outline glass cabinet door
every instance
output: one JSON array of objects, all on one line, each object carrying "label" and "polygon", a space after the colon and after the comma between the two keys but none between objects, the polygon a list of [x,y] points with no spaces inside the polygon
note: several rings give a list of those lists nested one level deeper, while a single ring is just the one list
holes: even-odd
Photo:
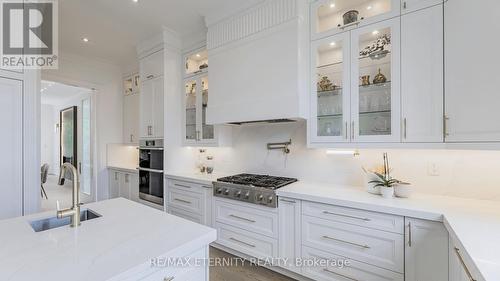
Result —
[{"label": "glass cabinet door", "polygon": [[184,98],[185,110],[185,140],[188,142],[196,142],[198,137],[197,120],[197,98],[198,84],[196,79],[185,80],[185,94]]},{"label": "glass cabinet door", "polygon": [[312,55],[311,59],[313,68],[312,75],[312,80],[311,115],[311,134],[313,142],[346,142],[350,140],[349,131],[350,103],[349,98],[350,94],[349,87],[349,33],[344,33],[314,42],[312,46]]},{"label": "glass cabinet door", "polygon": [[205,49],[201,49],[199,50],[185,55],[185,72],[184,74],[186,77],[198,74],[204,72],[208,71],[208,51]]},{"label": "glass cabinet door", "polygon": [[214,126],[206,124],[206,112],[209,99],[208,76],[205,75],[198,79],[199,82],[201,82],[200,93],[197,97],[200,99],[199,104],[199,108],[201,108],[201,120],[197,123],[201,124],[201,139],[205,141],[214,139]]},{"label": "glass cabinet door", "polygon": [[313,39],[316,39],[341,32],[353,28],[369,24],[396,16],[400,14],[400,0],[319,0],[311,4],[311,35]]},{"label": "glass cabinet door", "polygon": [[354,142],[383,142],[400,141],[400,83],[399,18],[361,28],[351,32],[351,39],[352,51],[351,58],[352,64],[351,87],[352,94],[351,103],[352,116],[351,129],[351,137]]}]

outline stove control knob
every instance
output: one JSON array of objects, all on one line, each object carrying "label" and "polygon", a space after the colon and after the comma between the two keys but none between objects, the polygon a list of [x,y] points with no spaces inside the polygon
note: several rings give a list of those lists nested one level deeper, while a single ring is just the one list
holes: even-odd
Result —
[{"label": "stove control knob", "polygon": [[262,201],[264,199],[263,195],[259,195],[257,198],[258,201]]},{"label": "stove control knob", "polygon": [[248,191],[245,195],[245,199],[249,199],[250,195],[250,194]]},{"label": "stove control knob", "polygon": [[273,201],[273,196],[269,196],[268,199],[268,203],[272,203]]},{"label": "stove control knob", "polygon": [[225,195],[229,195],[229,189],[225,189],[224,192]]},{"label": "stove control knob", "polygon": [[236,195],[234,196],[239,198],[241,195],[241,191],[239,191],[235,194]]},{"label": "stove control knob", "polygon": [[217,194],[221,194],[222,193],[222,189],[220,188],[219,187],[216,191]]}]

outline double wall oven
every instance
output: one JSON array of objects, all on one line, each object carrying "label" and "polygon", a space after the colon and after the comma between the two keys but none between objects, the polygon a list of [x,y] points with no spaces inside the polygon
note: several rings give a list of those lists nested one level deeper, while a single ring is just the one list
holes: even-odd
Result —
[{"label": "double wall oven", "polygon": [[139,198],[143,200],[151,202],[163,206],[164,200],[163,183],[164,157],[163,159],[164,152],[163,139],[152,139],[150,140],[140,140],[139,153]]}]

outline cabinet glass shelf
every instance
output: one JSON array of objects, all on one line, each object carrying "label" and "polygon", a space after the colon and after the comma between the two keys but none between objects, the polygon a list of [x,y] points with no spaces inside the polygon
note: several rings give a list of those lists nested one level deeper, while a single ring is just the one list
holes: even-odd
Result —
[{"label": "cabinet glass shelf", "polygon": [[333,96],[340,95],[342,92],[342,88],[336,88],[335,90],[319,91],[317,91],[317,93],[318,97],[322,97]]},{"label": "cabinet glass shelf", "polygon": [[369,91],[375,91],[386,90],[390,90],[391,85],[391,81],[387,81],[383,83],[372,84],[368,85],[360,85],[360,92]]}]

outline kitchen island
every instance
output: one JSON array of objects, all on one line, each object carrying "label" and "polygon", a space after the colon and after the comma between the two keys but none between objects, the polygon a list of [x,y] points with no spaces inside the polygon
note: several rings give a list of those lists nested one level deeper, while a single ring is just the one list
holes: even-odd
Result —
[{"label": "kitchen island", "polygon": [[[174,280],[185,280],[208,280],[208,263],[203,262],[208,256],[208,245],[216,239],[216,230],[191,222],[122,198],[82,205],[82,210],[88,209],[102,216],[83,222],[80,227],[74,228],[64,226],[35,233],[29,222],[56,216],[54,211],[0,221],[0,280],[94,280]],[[183,259],[192,258],[189,263],[183,262],[176,263],[174,259]],[[175,265],[169,264],[173,260]]]}]

